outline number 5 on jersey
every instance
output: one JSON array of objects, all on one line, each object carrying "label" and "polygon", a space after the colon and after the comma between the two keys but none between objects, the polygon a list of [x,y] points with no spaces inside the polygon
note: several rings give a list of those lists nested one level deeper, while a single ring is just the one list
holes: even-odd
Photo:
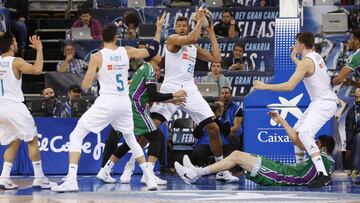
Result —
[{"label": "number 5 on jersey", "polygon": [[125,89],[124,84],[124,82],[121,77],[122,77],[122,74],[118,73],[117,75],[116,73],[116,81],[118,84],[117,90],[120,92],[124,90]]}]

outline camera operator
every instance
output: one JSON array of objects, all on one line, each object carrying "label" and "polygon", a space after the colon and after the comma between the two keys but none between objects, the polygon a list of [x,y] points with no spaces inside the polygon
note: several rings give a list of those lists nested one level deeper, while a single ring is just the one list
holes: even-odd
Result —
[{"label": "camera operator", "polygon": [[[208,165],[212,158],[213,154],[210,148],[209,141],[209,137],[207,131],[199,126],[195,127],[193,135],[197,140],[195,144],[193,152],[191,156],[191,159],[194,164],[200,166]],[[221,139],[223,145],[224,157],[228,156],[232,152],[236,149],[236,145],[231,144],[228,139],[231,131],[229,130],[231,129],[230,122],[224,118],[222,116],[224,112],[224,103],[221,101],[217,101],[214,103],[210,103],[210,106],[214,113],[216,118],[215,119],[217,125],[219,126]]]},{"label": "camera operator", "polygon": [[347,112],[345,127],[346,125],[346,160],[350,161],[351,163],[352,175],[355,176],[359,175],[360,167],[360,88],[356,88],[354,93],[355,99],[355,103],[353,107]]},{"label": "camera operator", "polygon": [[50,88],[47,88],[43,89],[42,94],[42,96],[45,100],[46,98],[46,109],[45,116],[48,117],[60,117],[61,115],[61,109],[62,105],[61,101],[59,101],[53,89],[49,87]]}]

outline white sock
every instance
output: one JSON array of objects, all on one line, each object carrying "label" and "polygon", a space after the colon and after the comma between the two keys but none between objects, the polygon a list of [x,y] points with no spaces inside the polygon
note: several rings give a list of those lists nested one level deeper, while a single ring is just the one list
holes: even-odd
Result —
[{"label": "white sock", "polygon": [[312,161],[315,166],[317,171],[320,172],[324,172],[322,173],[326,176],[328,176],[328,174],[326,170],[321,156],[319,155],[312,157]]},{"label": "white sock", "polygon": [[206,167],[202,168],[196,168],[196,170],[197,174],[201,176],[210,174],[210,170],[209,167]]},{"label": "white sock", "polygon": [[76,164],[69,164],[68,175],[69,178],[77,180],[75,179],[77,179],[77,175],[78,165]]},{"label": "white sock", "polygon": [[219,156],[221,157],[215,157],[215,161],[217,162],[222,160],[223,158],[223,156]]},{"label": "white sock", "polygon": [[3,167],[1,175],[2,178],[10,178],[10,174],[12,166],[12,163],[8,162],[4,162],[3,165]]},{"label": "white sock", "polygon": [[109,161],[105,164],[104,169],[106,171],[110,172],[114,166],[116,164],[110,160],[107,160]]},{"label": "white sock", "polygon": [[34,172],[35,179],[36,178],[41,178],[45,176],[43,172],[42,167],[41,160],[33,162],[32,161]]},{"label": "white sock", "polygon": [[151,162],[148,162],[148,167],[150,171],[154,171],[155,164]]}]

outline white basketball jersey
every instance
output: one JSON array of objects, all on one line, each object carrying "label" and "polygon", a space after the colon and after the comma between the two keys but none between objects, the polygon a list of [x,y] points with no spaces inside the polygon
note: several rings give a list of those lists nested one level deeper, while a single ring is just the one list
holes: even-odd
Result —
[{"label": "white basketball jersey", "polygon": [[304,84],[312,102],[314,101],[321,100],[332,100],[337,101],[338,99],[331,86],[331,80],[327,72],[327,67],[323,59],[319,54],[315,52],[312,52],[304,56],[310,58],[313,62],[315,66],[314,73],[310,77],[304,78]]},{"label": "white basketball jersey", "polygon": [[99,94],[107,94],[128,95],[128,91],[129,93],[127,82],[128,78],[129,60],[125,47],[119,47],[115,50],[113,50],[106,48],[101,49],[100,52],[102,56],[102,64],[97,76],[100,84],[100,89]]},{"label": "white basketball jersey", "polygon": [[0,56],[0,101],[4,101],[23,102],[24,98],[23,93],[21,88],[22,84],[22,78],[18,79],[15,76],[12,68],[15,57],[4,57]]},{"label": "white basketball jersey", "polygon": [[195,85],[193,75],[194,77],[194,71],[197,54],[197,47],[193,45],[184,45],[175,53],[171,52],[165,47],[165,67],[164,84],[169,83],[179,85]]}]

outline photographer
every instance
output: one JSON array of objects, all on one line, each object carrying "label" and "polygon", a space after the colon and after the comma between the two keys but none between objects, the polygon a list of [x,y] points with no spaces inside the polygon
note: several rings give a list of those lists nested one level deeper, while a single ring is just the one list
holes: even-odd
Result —
[{"label": "photographer", "polygon": [[240,43],[236,43],[234,46],[231,56],[224,59],[223,62],[223,68],[232,71],[238,70],[243,71],[249,71],[253,70],[253,66],[252,62],[248,58],[244,57],[245,50],[244,48],[244,44]]},{"label": "photographer", "polygon": [[[209,137],[206,130],[199,126],[195,127],[193,135],[197,140],[195,144],[191,159],[194,164],[200,166],[208,165],[211,157],[214,156],[210,148],[209,141]],[[219,126],[221,139],[223,145],[224,157],[228,156],[232,152],[236,149],[236,145],[231,144],[229,141],[230,129],[231,129],[230,122],[224,119],[222,116],[224,112],[224,103],[220,101],[210,104],[210,106],[214,113],[216,118],[215,119],[217,125]]]},{"label": "photographer", "polygon": [[62,105],[61,101],[58,100],[56,95],[53,89],[51,88],[45,88],[42,92],[42,97],[46,99],[46,109],[45,116],[48,117],[60,117],[61,115],[61,109]]},{"label": "photographer", "polygon": [[351,162],[352,175],[355,176],[359,175],[360,167],[360,88],[356,88],[355,91],[355,103],[353,107],[349,110],[346,117],[346,121],[345,125],[346,129],[346,160],[347,160]]}]

